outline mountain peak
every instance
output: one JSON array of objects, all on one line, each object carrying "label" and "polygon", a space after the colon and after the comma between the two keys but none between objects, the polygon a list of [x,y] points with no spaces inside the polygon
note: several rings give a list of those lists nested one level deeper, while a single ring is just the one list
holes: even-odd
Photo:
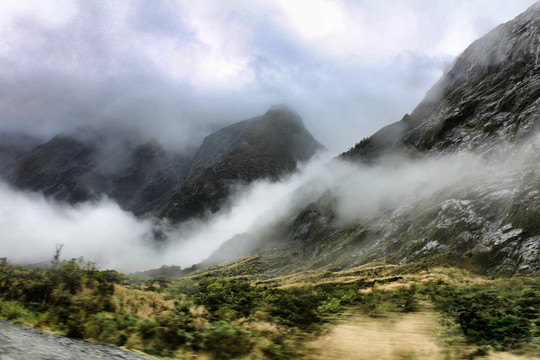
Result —
[{"label": "mountain peak", "polygon": [[207,211],[215,212],[226,200],[233,184],[246,184],[261,178],[276,180],[282,175],[294,171],[298,163],[309,160],[314,154],[325,148],[306,129],[300,116],[288,106],[276,105],[269,109],[264,115],[242,121],[221,129],[206,137],[191,162],[191,168],[183,187],[166,207],[164,207],[160,215],[176,221],[203,214]]},{"label": "mountain peak", "polygon": [[300,117],[297,113],[292,107],[288,105],[283,103],[284,104],[278,104],[271,106],[269,110],[264,114],[266,115],[281,114],[288,115],[293,115],[297,117]]},{"label": "mountain peak", "polygon": [[284,104],[278,104],[272,106],[265,114],[264,116],[270,117],[274,119],[291,121],[300,125],[304,126],[302,118],[298,114],[293,108],[288,105]]}]

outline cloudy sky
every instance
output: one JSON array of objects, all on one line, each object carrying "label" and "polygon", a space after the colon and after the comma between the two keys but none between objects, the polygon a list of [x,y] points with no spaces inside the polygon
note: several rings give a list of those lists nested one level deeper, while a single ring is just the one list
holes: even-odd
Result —
[{"label": "cloudy sky", "polygon": [[0,131],[22,130],[46,136],[87,127],[116,127],[137,129],[145,135],[177,148],[195,144],[216,127],[262,114],[274,103],[287,103],[298,111],[313,134],[333,152],[341,152],[388,123],[399,120],[403,114],[412,110],[427,90],[441,75],[444,68],[473,41],[497,25],[512,19],[532,4],[534,0],[512,0],[431,1],[425,0],[345,1],[305,0],[239,1],[179,1],[1,0],[0,8]]}]

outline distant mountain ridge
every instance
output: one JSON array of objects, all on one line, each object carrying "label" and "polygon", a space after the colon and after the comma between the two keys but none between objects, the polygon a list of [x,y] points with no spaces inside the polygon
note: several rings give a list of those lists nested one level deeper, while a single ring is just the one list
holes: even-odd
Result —
[{"label": "distant mountain ridge", "polygon": [[96,200],[105,195],[117,201],[121,207],[137,215],[141,215],[149,211],[161,201],[165,201],[167,195],[186,174],[187,157],[168,153],[157,144],[153,143],[136,144],[121,138],[117,142],[110,139],[105,140],[93,135],[82,139],[76,136],[59,135],[19,157],[13,164],[12,175],[8,180],[13,185],[18,188],[41,192],[57,200],[74,204],[86,201]]},{"label": "distant mountain ridge", "polygon": [[264,178],[275,180],[283,174],[294,171],[298,162],[306,161],[317,152],[325,148],[313,138],[304,126],[301,118],[291,109],[285,106],[274,106],[265,115],[240,122],[224,128],[206,137],[196,153],[177,154],[166,150],[156,143],[146,143],[116,134],[86,132],[70,135],[59,135],[44,143],[27,141],[28,146],[7,143],[0,150],[0,160],[5,159],[0,175],[17,188],[42,192],[47,196],[73,204],[86,201],[96,200],[105,195],[118,202],[121,207],[139,216],[165,217],[174,222],[202,216],[218,210],[224,205],[232,187]]}]

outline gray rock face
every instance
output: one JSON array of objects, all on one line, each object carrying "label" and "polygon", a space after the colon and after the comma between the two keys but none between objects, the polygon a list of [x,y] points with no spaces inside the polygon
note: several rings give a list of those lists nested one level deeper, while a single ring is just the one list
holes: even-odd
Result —
[{"label": "gray rock face", "polygon": [[125,360],[145,360],[146,358],[131,352],[110,346],[103,345],[77,340],[55,335],[46,334],[34,329],[18,325],[11,324],[5,320],[0,320],[0,359],[5,360],[42,360],[46,359],[63,360],[92,360],[96,359]]}]

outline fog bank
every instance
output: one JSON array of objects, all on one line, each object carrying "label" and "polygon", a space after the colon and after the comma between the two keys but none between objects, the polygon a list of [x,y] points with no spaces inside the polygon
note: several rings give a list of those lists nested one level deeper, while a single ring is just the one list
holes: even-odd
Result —
[{"label": "fog bank", "polygon": [[141,220],[122,210],[113,201],[105,199],[96,203],[87,203],[73,207],[49,200],[38,194],[16,191],[0,182],[0,255],[22,264],[51,260],[56,244],[63,244],[62,258],[82,257],[95,262],[102,268],[113,268],[125,273],[168,265],[190,266],[205,259],[223,243],[237,234],[250,233],[255,237],[284,218],[295,216],[298,211],[325,194],[337,198],[337,212],[342,221],[371,218],[383,211],[392,211],[426,200],[442,190],[448,195],[453,189],[476,185],[480,181],[496,182],[502,191],[512,191],[515,181],[519,181],[522,169],[529,166],[528,176],[537,176],[540,150],[540,136],[536,136],[523,146],[503,149],[481,156],[465,152],[414,161],[395,157],[370,167],[340,161],[323,156],[299,167],[298,172],[277,182],[258,181],[245,188],[238,188],[231,200],[231,208],[216,214],[207,221],[190,221],[171,228],[165,227],[169,241],[156,247],[151,235],[155,224],[150,220]]}]

